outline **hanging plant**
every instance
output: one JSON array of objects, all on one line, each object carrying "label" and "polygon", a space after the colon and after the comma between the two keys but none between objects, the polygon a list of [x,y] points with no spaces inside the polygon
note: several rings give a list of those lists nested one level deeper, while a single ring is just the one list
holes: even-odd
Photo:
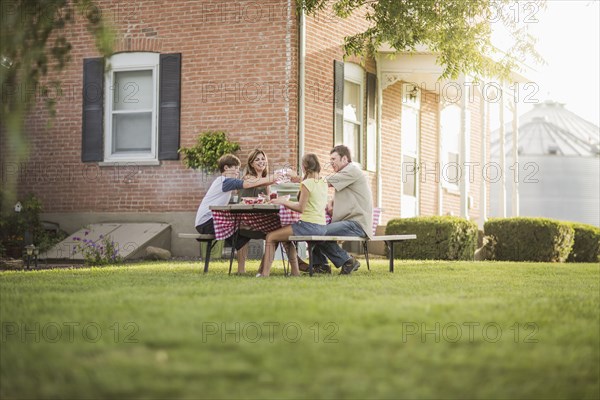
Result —
[{"label": "hanging plant", "polygon": [[187,168],[198,169],[208,172],[214,172],[219,169],[217,162],[220,157],[226,154],[233,154],[240,150],[240,145],[236,142],[228,141],[226,132],[222,131],[208,131],[199,134],[196,144],[191,147],[182,147],[177,151],[184,156],[182,161]]}]

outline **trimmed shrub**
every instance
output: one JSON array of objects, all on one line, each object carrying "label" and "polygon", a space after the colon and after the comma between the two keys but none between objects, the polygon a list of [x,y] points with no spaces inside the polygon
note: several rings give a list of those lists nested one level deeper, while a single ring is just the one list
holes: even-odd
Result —
[{"label": "trimmed shrub", "polygon": [[430,217],[419,217],[403,219],[394,219],[389,221],[386,227],[386,235],[407,234],[416,234],[418,239],[401,242],[395,245],[395,258],[412,259],[462,260],[473,260],[477,242],[478,229],[476,224],[463,218],[444,216],[432,216]]},{"label": "trimmed shrub", "polygon": [[484,231],[487,236],[493,236],[495,240],[493,259],[507,261],[563,262],[567,259],[573,245],[574,230],[569,223],[543,218],[513,217],[515,218],[503,218],[491,219],[484,224]]},{"label": "trimmed shrub", "polygon": [[574,230],[574,242],[573,247],[567,259],[567,262],[600,262],[600,228],[591,225],[579,223],[572,223],[571,225]]}]

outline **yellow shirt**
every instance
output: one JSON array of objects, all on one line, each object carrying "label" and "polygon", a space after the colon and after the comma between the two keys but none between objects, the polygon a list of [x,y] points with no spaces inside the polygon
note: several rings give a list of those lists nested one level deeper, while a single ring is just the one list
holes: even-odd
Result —
[{"label": "yellow shirt", "polygon": [[326,181],[322,178],[317,179],[309,178],[300,183],[309,191],[309,198],[301,217],[301,221],[325,225],[325,210],[327,203],[327,197],[328,187]]}]

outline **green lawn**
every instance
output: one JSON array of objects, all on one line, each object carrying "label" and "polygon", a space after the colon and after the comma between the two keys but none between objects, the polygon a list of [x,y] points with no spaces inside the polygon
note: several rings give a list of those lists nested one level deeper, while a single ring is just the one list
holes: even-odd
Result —
[{"label": "green lawn", "polygon": [[[199,263],[155,263],[88,269],[0,273],[0,318],[2,325],[0,364],[0,398],[460,398],[599,398],[600,267],[596,264],[493,263],[397,261],[395,274],[388,273],[386,260],[372,261],[372,272],[362,268],[351,276],[283,277],[280,263],[270,279],[227,275],[226,263],[212,263],[210,273],[201,275]],[[256,263],[250,263],[248,270],[256,270]]]}]

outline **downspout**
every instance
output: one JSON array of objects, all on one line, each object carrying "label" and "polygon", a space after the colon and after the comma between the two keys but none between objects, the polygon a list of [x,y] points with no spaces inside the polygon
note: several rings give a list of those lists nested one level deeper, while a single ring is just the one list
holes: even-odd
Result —
[{"label": "downspout", "polygon": [[[298,77],[298,157],[298,171],[301,171],[301,161],[304,154],[305,142],[305,70],[306,48],[306,25],[304,8],[302,7],[300,11],[299,20],[299,36]],[[288,6],[291,10],[291,0],[288,0]]]},{"label": "downspout", "polygon": [[377,208],[382,209],[383,204],[382,201],[382,141],[382,108],[383,104],[382,85],[382,74],[381,69],[380,54],[377,54],[375,59],[376,63],[377,89],[377,110],[376,133],[377,152],[376,171],[377,192],[376,199]]}]

